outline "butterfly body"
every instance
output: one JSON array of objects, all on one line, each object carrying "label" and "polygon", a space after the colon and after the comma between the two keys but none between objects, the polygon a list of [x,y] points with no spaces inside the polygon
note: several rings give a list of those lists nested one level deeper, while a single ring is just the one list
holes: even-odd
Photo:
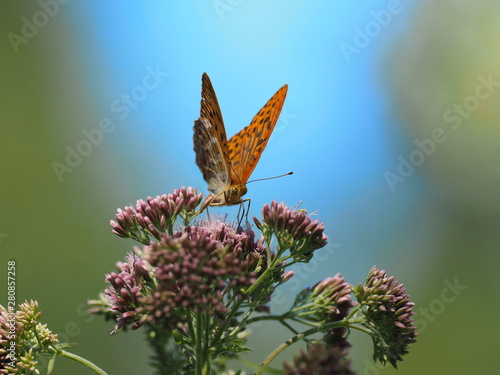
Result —
[{"label": "butterfly body", "polygon": [[195,121],[193,138],[196,157],[196,163],[201,171],[213,198],[209,205],[214,206],[234,205],[243,202],[242,198],[247,192],[246,184],[256,165],[271,135],[280,113],[287,93],[287,84],[279,89],[276,93],[255,116],[250,124],[228,140],[226,134],[221,111],[212,85],[208,75],[204,73],[202,79],[202,95],[200,117]]}]

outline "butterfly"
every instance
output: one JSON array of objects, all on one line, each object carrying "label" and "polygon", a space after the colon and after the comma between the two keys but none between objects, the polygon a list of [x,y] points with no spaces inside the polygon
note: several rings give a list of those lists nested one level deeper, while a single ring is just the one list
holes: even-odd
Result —
[{"label": "butterfly", "polygon": [[246,184],[257,164],[277,122],[287,94],[288,84],[281,87],[255,116],[249,125],[227,140],[225,127],[216,95],[209,77],[205,72],[202,76],[202,94],[200,116],[195,122],[193,139],[197,165],[201,171],[213,198],[208,205],[213,206],[235,205],[243,202],[242,198],[247,192]]}]

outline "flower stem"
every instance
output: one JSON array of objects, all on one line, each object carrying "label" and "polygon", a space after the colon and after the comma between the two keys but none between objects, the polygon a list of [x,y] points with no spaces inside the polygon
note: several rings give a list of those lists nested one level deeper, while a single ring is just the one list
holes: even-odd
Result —
[{"label": "flower stem", "polygon": [[347,320],[354,316],[359,312],[362,312],[362,305],[358,304],[358,305],[354,307],[346,317],[345,319]]},{"label": "flower stem", "polygon": [[97,374],[103,375],[107,375],[107,373],[91,362],[84,358],[72,353],[62,350],[59,349],[57,354],[63,357],[65,357],[73,360],[85,366],[96,373]]},{"label": "flower stem", "polygon": [[203,340],[202,335],[203,331],[202,322],[202,314],[198,313],[196,317],[196,326],[195,347],[196,375],[203,375],[203,362],[204,355],[202,345]]},{"label": "flower stem", "polygon": [[239,307],[242,303],[242,300],[238,300],[235,304],[230,311],[226,317],[222,325],[218,331],[215,335],[212,341],[212,345],[213,345],[217,344],[223,334],[224,334],[227,327],[231,322],[233,317],[238,311]]},{"label": "flower stem", "polygon": [[[305,337],[306,337],[306,332],[304,332],[294,336],[285,342],[281,344],[275,349],[269,355],[262,363],[261,366],[262,368],[266,368],[283,350],[290,346],[294,343],[300,340]],[[258,370],[260,371],[255,372],[255,375],[259,375],[262,374],[262,370]]]},{"label": "flower stem", "polygon": [[[268,277],[269,273],[274,272],[276,267],[275,267],[278,262],[282,261],[282,259],[279,259],[277,255],[275,258],[268,266],[255,282],[255,283],[246,290],[244,292],[249,295],[250,294],[258,287],[260,283]],[[270,255],[268,255],[268,259],[270,259]]]}]

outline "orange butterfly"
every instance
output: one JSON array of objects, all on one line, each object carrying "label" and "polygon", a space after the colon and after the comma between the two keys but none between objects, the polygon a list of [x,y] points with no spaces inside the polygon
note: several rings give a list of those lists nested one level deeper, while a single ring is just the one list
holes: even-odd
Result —
[{"label": "orange butterfly", "polygon": [[280,114],[287,93],[288,85],[281,87],[259,112],[255,116],[250,124],[228,140],[227,139],[221,111],[211,81],[205,72],[202,77],[202,94],[200,118],[195,121],[193,138],[194,142],[194,150],[196,154],[196,163],[201,171],[213,198],[209,205],[214,206],[234,205],[243,202],[242,198],[247,192],[246,184],[256,165],[271,135]]}]

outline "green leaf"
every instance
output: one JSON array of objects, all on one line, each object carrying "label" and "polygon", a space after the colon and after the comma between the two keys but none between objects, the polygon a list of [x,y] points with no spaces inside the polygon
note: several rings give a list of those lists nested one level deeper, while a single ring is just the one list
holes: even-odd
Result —
[{"label": "green leaf", "polygon": [[51,374],[53,370],[55,365],[55,361],[57,356],[57,353],[54,353],[54,354],[49,361],[47,369],[47,375],[49,375]]}]

